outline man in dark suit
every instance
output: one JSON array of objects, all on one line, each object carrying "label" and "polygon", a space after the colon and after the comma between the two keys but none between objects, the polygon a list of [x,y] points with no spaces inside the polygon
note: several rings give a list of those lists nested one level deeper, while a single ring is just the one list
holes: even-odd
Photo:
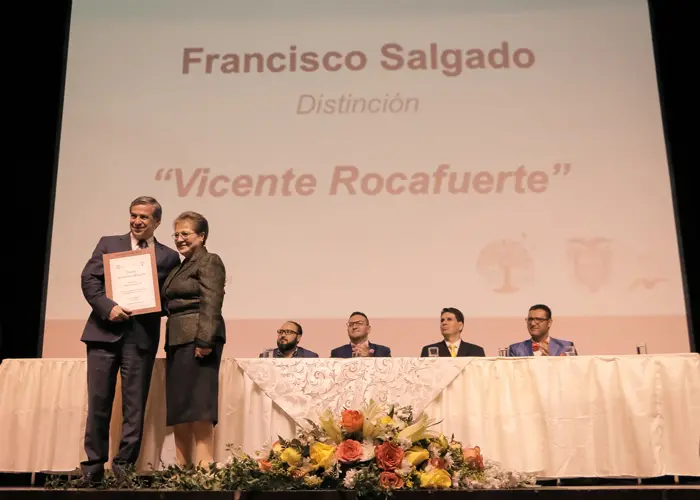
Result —
[{"label": "man in dark suit", "polygon": [[336,348],[331,351],[331,358],[371,357],[391,357],[391,352],[389,348],[385,346],[369,342],[368,338],[371,331],[371,326],[367,316],[361,312],[353,312],[350,316],[347,325],[347,330],[350,341],[350,343]]},{"label": "man in dark suit", "polygon": [[518,343],[510,344],[508,352],[508,357],[547,356],[577,355],[576,349],[572,341],[553,338],[548,334],[553,321],[551,309],[546,304],[537,304],[530,307],[526,321],[527,327],[531,337],[530,339]]},{"label": "man in dark suit", "polygon": [[162,218],[162,207],[153,197],[139,197],[130,204],[130,232],[124,235],[106,236],[101,238],[81,274],[81,283],[84,296],[92,309],[81,338],[87,347],[88,411],[84,444],[87,458],[80,466],[87,483],[100,483],[104,473],[104,464],[108,461],[110,424],[117,377],[117,372],[121,373],[123,408],[122,434],[117,455],[112,460],[113,472],[118,473],[127,466],[135,464],[140,453],[144,416],[153,365],[159,342],[162,312],[135,315],[106,296],[103,255],[113,253],[153,247],[155,252],[159,287],[158,293],[170,270],[179,265],[180,259],[176,251],[161,244],[153,236]]},{"label": "man in dark suit", "polygon": [[464,327],[464,314],[457,308],[450,307],[442,309],[440,319],[440,327],[444,340],[437,343],[424,346],[421,352],[421,357],[429,357],[431,349],[437,349],[438,357],[485,357],[485,350],[480,346],[466,342],[461,339],[461,334]]},{"label": "man in dark suit", "polygon": [[[277,358],[319,358],[318,354],[312,351],[299,346],[303,334],[303,330],[300,324],[294,321],[286,321],[277,331],[277,348],[272,351],[272,357]],[[263,357],[262,352],[259,357]]]}]

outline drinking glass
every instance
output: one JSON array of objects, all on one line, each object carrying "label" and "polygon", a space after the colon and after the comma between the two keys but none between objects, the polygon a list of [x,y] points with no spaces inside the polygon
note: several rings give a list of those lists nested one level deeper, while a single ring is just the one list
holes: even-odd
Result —
[{"label": "drinking glass", "polygon": [[439,357],[439,351],[438,347],[428,347],[428,356],[431,357]]}]

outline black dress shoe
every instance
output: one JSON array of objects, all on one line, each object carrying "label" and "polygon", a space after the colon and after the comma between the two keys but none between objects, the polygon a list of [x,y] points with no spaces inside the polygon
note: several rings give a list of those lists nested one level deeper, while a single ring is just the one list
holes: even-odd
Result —
[{"label": "black dress shoe", "polygon": [[78,487],[90,488],[94,488],[99,486],[103,483],[104,473],[102,472],[89,472],[84,474],[78,481]]}]

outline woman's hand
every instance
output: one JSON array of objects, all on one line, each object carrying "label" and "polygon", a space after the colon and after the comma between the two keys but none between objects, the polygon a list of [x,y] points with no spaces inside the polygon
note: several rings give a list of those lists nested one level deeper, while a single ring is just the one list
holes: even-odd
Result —
[{"label": "woman's hand", "polygon": [[212,352],[212,349],[210,348],[199,347],[195,347],[195,358],[203,358],[208,355]]}]

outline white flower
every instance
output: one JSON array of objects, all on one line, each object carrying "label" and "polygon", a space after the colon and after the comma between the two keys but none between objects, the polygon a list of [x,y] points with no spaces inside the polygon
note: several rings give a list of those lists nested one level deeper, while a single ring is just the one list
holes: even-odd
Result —
[{"label": "white flower", "polygon": [[410,416],[410,412],[411,413],[409,409],[405,407],[400,407],[395,409],[394,416],[397,419],[406,421]]},{"label": "white flower", "polygon": [[365,440],[362,444],[363,452],[362,456],[361,461],[367,461],[373,459],[375,456],[375,448],[374,444],[370,441]]},{"label": "white flower", "polygon": [[445,462],[445,466],[448,470],[452,468],[454,465],[454,460],[451,452],[447,452],[445,456],[444,457]]},{"label": "white flower", "polygon": [[355,477],[359,471],[356,469],[351,469],[347,471],[347,472],[344,479],[344,483],[343,483],[345,488],[350,489],[354,488],[355,482]]},{"label": "white flower", "polygon": [[492,489],[515,488],[536,484],[536,475],[503,470],[498,462],[486,460],[484,469],[483,480],[480,481],[472,479],[467,476],[461,479],[462,484],[469,489]]},{"label": "white flower", "polygon": [[396,474],[402,477],[408,476],[412,472],[413,468],[406,458],[404,458],[400,464],[400,468],[396,469]]},{"label": "white flower", "polygon": [[265,457],[269,456],[270,452],[271,452],[273,443],[269,440],[267,440],[263,445],[260,450],[256,450],[256,455],[261,456],[265,456]]},{"label": "white flower", "polygon": [[452,478],[452,487],[456,489],[459,488],[460,484],[461,472],[458,470],[453,473]]},{"label": "white flower", "polygon": [[439,445],[435,443],[431,443],[428,447],[428,450],[431,458],[439,458],[440,453],[441,449]]},{"label": "white flower", "polygon": [[406,438],[398,438],[397,443],[402,449],[407,450],[413,446],[413,442],[410,439]]}]

